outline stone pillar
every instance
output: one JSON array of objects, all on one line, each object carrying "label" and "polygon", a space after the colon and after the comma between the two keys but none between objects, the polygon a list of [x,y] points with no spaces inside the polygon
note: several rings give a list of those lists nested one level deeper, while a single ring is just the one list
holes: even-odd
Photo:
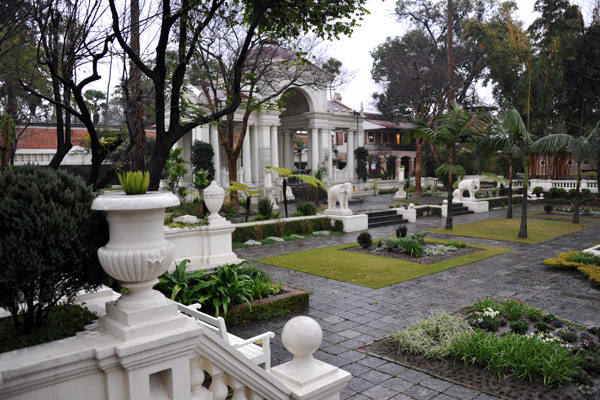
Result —
[{"label": "stone pillar", "polygon": [[188,132],[180,141],[181,146],[183,149],[182,153],[182,157],[185,162],[187,171],[183,179],[189,182],[193,181],[193,166],[191,165],[192,145],[193,132]]},{"label": "stone pillar", "polygon": [[309,163],[309,168],[314,172],[318,166],[319,160],[319,151],[318,132],[318,128],[311,128],[310,131],[309,148],[309,152],[310,150],[308,165]]},{"label": "stone pillar", "polygon": [[242,146],[242,151],[243,171],[244,175],[243,176],[245,184],[250,184],[252,181],[252,171],[253,169],[251,163],[252,163],[251,146],[250,132],[252,126],[248,126],[248,131],[244,139]]},{"label": "stone pillar", "polygon": [[[270,125],[259,125],[257,131],[258,129],[259,138],[258,142],[259,146],[258,157],[258,163],[259,163],[257,167],[259,171],[263,171],[263,170],[267,165],[271,165],[270,142]],[[264,174],[261,172],[259,175],[259,180],[261,184],[264,184]]]},{"label": "stone pillar", "polygon": [[319,167],[323,165],[324,159],[324,150],[325,148],[323,143],[324,143],[323,137],[324,135],[323,128],[318,128],[318,147],[319,145],[318,157]]},{"label": "stone pillar", "polygon": [[301,316],[294,318],[287,322],[282,331],[282,341],[285,348],[294,355],[293,360],[287,363],[271,368],[268,372],[277,378],[293,392],[291,398],[298,399],[312,399],[331,400],[340,399],[340,394],[352,377],[351,374],[336,367],[313,358],[313,353],[321,346],[323,333],[318,323],[310,317]]},{"label": "stone pillar", "polygon": [[355,162],[354,151],[355,147],[354,142],[354,131],[349,129],[347,133],[347,166],[346,166],[348,173],[348,179],[353,180],[355,179]]},{"label": "stone pillar", "polygon": [[213,159],[213,163],[215,172],[214,180],[221,182],[221,174],[220,151],[220,147],[218,130],[215,126],[211,125],[209,127],[210,140],[210,144],[212,145],[214,153]]},{"label": "stone pillar", "polygon": [[333,180],[333,154],[332,147],[331,132],[329,128],[322,128],[323,132],[323,152],[325,160],[326,174],[327,177],[330,181]]},{"label": "stone pillar", "polygon": [[272,125],[270,128],[270,160],[271,164],[270,165],[275,167],[279,167],[279,150],[278,139],[277,126]]},{"label": "stone pillar", "polygon": [[279,133],[278,131],[277,135],[278,151],[278,166],[281,167],[285,167],[285,154],[284,147],[286,143],[285,141],[285,137],[283,136],[283,132]]},{"label": "stone pillar", "polygon": [[256,185],[260,181],[259,158],[259,145],[257,129],[256,125],[251,125],[250,129],[251,161],[250,166],[251,164],[252,176],[251,182]]},{"label": "stone pillar", "polygon": [[295,157],[294,150],[293,136],[294,132],[289,130],[284,133],[285,140],[284,141],[285,145],[284,152],[286,154],[285,159],[285,167],[293,171],[295,169],[294,164]]}]

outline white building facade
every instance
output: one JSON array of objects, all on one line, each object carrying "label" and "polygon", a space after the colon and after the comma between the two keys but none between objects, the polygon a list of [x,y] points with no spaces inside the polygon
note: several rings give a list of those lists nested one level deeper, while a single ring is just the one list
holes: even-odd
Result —
[{"label": "white building facade", "polygon": [[[237,165],[237,181],[252,187],[265,187],[265,176],[264,171],[266,166],[282,167],[295,171],[295,160],[299,158],[295,150],[294,137],[305,137],[307,167],[313,171],[320,167],[325,167],[328,183],[354,180],[356,175],[355,168],[354,149],[364,145],[363,114],[345,109],[335,109],[327,102],[327,90],[314,87],[305,86],[291,88],[283,93],[285,107],[281,112],[269,111],[254,112],[250,117],[243,144],[242,153]],[[192,144],[197,139],[211,144],[214,151],[213,163],[215,168],[215,179],[224,187],[229,186],[229,173],[227,169],[227,158],[223,148],[220,144],[217,126],[210,124],[195,128],[175,145],[183,148],[183,159],[190,161]],[[346,142],[343,147],[337,146],[336,153],[347,153],[347,166],[340,171],[333,165],[333,133],[345,131]],[[234,117],[235,126],[234,131],[238,134],[242,126],[243,110],[238,110]]]}]

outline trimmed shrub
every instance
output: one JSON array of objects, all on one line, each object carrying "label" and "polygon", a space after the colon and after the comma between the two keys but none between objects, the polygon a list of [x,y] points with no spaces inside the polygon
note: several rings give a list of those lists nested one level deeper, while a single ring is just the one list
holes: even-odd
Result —
[{"label": "trimmed shrub", "polygon": [[533,194],[539,197],[543,192],[543,188],[538,186],[533,188],[532,193]]},{"label": "trimmed shrub", "polygon": [[407,233],[407,229],[406,225],[402,224],[396,230],[396,235],[398,238],[402,237],[406,237]]},{"label": "trimmed shrub", "polygon": [[547,266],[570,269],[575,269],[589,276],[589,280],[598,284],[600,284],[600,266],[579,262],[582,252],[572,251],[571,252],[559,253],[557,257],[544,260],[543,263]]},{"label": "trimmed shrub", "polygon": [[0,176],[0,266],[0,305],[11,312],[17,330],[28,333],[45,325],[51,310],[61,298],[73,299],[80,289],[92,289],[107,278],[98,261],[97,249],[108,242],[108,226],[104,214],[90,209],[94,196],[82,180],[67,173],[28,165],[10,169]]},{"label": "trimmed shrub", "polygon": [[333,230],[337,232],[343,232],[344,230],[344,226],[343,221],[339,220],[335,220]]},{"label": "trimmed shrub", "polygon": [[214,151],[212,145],[206,142],[202,141],[195,140],[192,145],[192,152],[190,161],[193,167],[193,172],[197,171],[201,169],[208,171],[208,178],[209,182],[214,179],[215,171],[214,166],[212,161],[214,156]]},{"label": "trimmed shrub", "polygon": [[316,215],[317,213],[317,208],[315,204],[313,203],[308,202],[304,202],[302,203],[298,203],[297,206],[297,210],[303,213],[302,214],[302,215],[307,216]]},{"label": "trimmed shrub", "polygon": [[552,212],[553,208],[554,207],[550,204],[545,204],[544,207],[544,211],[549,214]]},{"label": "trimmed shrub", "polygon": [[553,199],[563,199],[567,197],[567,193],[565,189],[561,188],[551,188],[548,193],[548,196]]},{"label": "trimmed shrub", "polygon": [[360,245],[362,248],[367,249],[371,247],[372,245],[372,239],[371,235],[367,232],[364,232],[360,233],[357,239],[357,241]]},{"label": "trimmed shrub", "polygon": [[528,329],[528,325],[526,322],[520,321],[511,321],[509,324],[509,329],[516,334],[524,334],[526,333]]},{"label": "trimmed shrub", "polygon": [[574,188],[573,188],[569,190],[568,193],[569,198],[574,199],[575,199],[577,190]]}]

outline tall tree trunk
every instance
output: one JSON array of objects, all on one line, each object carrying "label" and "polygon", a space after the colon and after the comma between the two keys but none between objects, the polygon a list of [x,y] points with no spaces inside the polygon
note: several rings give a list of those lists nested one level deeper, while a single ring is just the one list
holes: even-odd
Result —
[{"label": "tall tree trunk", "polygon": [[422,157],[423,151],[426,141],[425,139],[421,138],[415,138],[416,151],[415,174],[415,196],[420,197],[423,192],[421,183],[422,173]]},{"label": "tall tree trunk", "polygon": [[523,190],[522,207],[522,211],[520,227],[518,235],[519,238],[528,238],[527,231],[527,195],[528,187],[529,165],[528,155],[524,164],[524,171]]},{"label": "tall tree trunk", "polygon": [[448,230],[453,230],[453,215],[452,211],[453,189],[453,176],[454,154],[454,149],[450,149],[448,164],[449,165],[448,172],[448,184],[447,201],[448,205],[446,222],[445,229]]},{"label": "tall tree trunk", "polygon": [[[144,107],[142,99],[142,93],[141,72],[134,62],[130,60],[130,76],[128,83],[129,96],[131,104],[128,108],[130,115],[130,124],[132,131],[132,137],[134,141],[134,146],[131,152],[131,171],[145,170],[146,138],[144,127]],[[130,5],[130,13],[131,31],[130,35],[131,47],[134,53],[139,56],[140,52],[139,11],[139,0],[131,0]]]},{"label": "tall tree trunk", "polygon": [[512,190],[513,180],[512,178],[513,172],[512,158],[511,158],[509,166],[509,174],[508,195],[508,205],[506,218],[508,219],[512,219],[513,217],[513,209],[512,211],[513,203],[513,194]]},{"label": "tall tree trunk", "polygon": [[453,5],[452,0],[447,0],[447,67],[448,101],[449,105],[454,98],[454,64],[453,41],[453,22],[452,18],[453,10]]},{"label": "tall tree trunk", "polygon": [[577,177],[576,186],[575,201],[574,212],[573,216],[572,223],[579,223],[580,221],[579,217],[580,205],[580,193],[581,171],[581,167],[580,163],[577,163]]},{"label": "tall tree trunk", "polygon": [[[70,124],[65,124],[65,117],[69,119],[69,114],[62,109],[61,107],[55,106],[56,120],[57,150],[49,164],[49,167],[53,169],[57,169],[66,155],[72,147]],[[62,99],[60,82],[54,77],[52,77],[53,95],[55,101],[61,103]]]}]

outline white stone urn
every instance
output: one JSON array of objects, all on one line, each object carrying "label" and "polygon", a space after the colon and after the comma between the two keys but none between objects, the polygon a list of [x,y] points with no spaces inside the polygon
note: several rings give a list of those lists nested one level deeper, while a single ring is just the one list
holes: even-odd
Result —
[{"label": "white stone urn", "polygon": [[180,199],[172,193],[161,192],[141,195],[126,195],[122,193],[103,194],[95,199],[92,204],[92,209],[106,211],[109,224],[110,239],[106,245],[98,250],[99,261],[107,274],[121,282],[129,291],[120,298],[115,306],[121,310],[150,308],[166,304],[166,297],[152,288],[158,281],[157,277],[166,271],[173,261],[175,245],[165,239],[164,232],[165,207],[179,205]]},{"label": "white stone urn", "polygon": [[210,224],[216,224],[225,222],[226,220],[218,214],[218,213],[222,206],[224,201],[225,193],[224,189],[219,186],[217,182],[214,179],[209,186],[203,190],[203,198],[205,203],[207,207],[210,212],[208,219]]}]

